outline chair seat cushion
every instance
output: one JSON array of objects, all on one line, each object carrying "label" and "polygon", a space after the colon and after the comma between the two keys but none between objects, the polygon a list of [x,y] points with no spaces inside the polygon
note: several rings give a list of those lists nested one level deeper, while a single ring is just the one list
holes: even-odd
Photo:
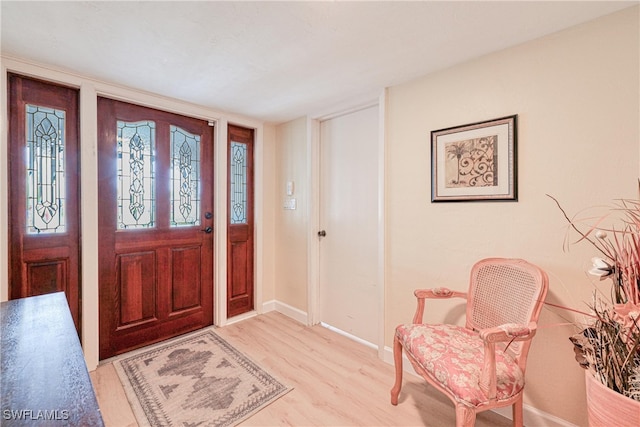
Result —
[{"label": "chair seat cushion", "polygon": [[[427,373],[453,396],[455,400],[468,406],[476,407],[489,401],[478,386],[484,358],[484,344],[478,333],[463,327],[441,324],[407,324],[396,327],[396,334],[404,348]],[[517,394],[524,387],[524,376],[521,370],[509,354],[505,353],[496,345],[497,401],[504,400]]]}]

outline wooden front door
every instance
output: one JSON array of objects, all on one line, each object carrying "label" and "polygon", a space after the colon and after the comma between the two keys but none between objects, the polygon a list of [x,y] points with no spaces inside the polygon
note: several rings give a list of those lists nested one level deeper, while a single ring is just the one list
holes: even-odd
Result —
[{"label": "wooden front door", "polygon": [[100,354],[101,359],[213,324],[213,191],[212,187],[213,165],[213,128],[204,121],[99,97],[98,102],[99,224]]},{"label": "wooden front door", "polygon": [[228,125],[228,172],[228,200],[229,210],[228,214],[227,277],[227,318],[250,311],[254,309],[254,177],[253,169],[254,151],[254,130],[230,125]]},{"label": "wooden front door", "polygon": [[78,94],[77,90],[9,74],[9,214],[9,268],[10,298],[14,299],[60,291],[65,292],[76,328],[80,334],[79,186]]}]

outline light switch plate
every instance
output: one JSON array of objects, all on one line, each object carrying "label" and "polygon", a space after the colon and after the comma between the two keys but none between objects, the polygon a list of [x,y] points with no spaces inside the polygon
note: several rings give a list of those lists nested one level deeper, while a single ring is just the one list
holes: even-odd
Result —
[{"label": "light switch plate", "polygon": [[297,207],[297,202],[295,198],[286,198],[284,201],[283,206],[285,210],[295,210]]}]

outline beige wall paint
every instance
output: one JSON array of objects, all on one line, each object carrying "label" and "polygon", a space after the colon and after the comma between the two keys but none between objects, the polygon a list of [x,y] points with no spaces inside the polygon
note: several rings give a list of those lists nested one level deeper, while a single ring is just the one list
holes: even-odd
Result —
[{"label": "beige wall paint", "polygon": [[[622,197],[637,197],[640,150],[639,8],[636,7],[388,89],[386,124],[386,216],[387,240],[385,306],[385,346],[391,346],[394,326],[412,319],[415,303],[412,291],[419,287],[444,286],[466,290],[469,270],[474,261],[487,256],[522,257],[542,266],[550,276],[549,302],[584,309],[594,287],[584,272],[593,253],[587,246],[573,246],[569,252],[562,251],[566,225],[560,212],[544,193],[555,195],[570,213]],[[518,113],[519,202],[430,203],[430,131]],[[286,212],[276,205],[276,298],[306,312],[307,265],[306,170],[308,162],[307,123],[304,118],[277,126],[276,201],[281,204],[286,180],[295,179],[299,210]],[[568,338],[574,331],[573,326],[557,326],[576,319],[567,312],[546,308],[541,316],[539,333],[530,353],[525,404],[578,425],[586,425],[583,373],[576,364]],[[436,322],[463,322],[464,306],[453,302],[438,302],[429,306],[425,320]]]},{"label": "beige wall paint", "polygon": [[279,205],[277,201],[277,194],[275,184],[276,150],[276,126],[266,123],[263,128],[262,155],[261,175],[264,180],[260,186],[262,190],[261,200],[256,200],[256,206],[262,208],[262,214],[257,217],[263,221],[259,225],[261,232],[257,234],[262,238],[259,243],[262,247],[262,258],[255,261],[262,266],[258,270],[257,283],[262,283],[256,291],[262,292],[261,302],[271,301],[275,299],[275,244],[276,240],[275,217],[276,209]]},{"label": "beige wall paint", "polygon": [[[275,244],[276,298],[279,302],[286,304],[304,312],[307,310],[308,244],[307,236],[308,232],[309,173],[308,168],[307,118],[303,117],[276,127],[277,146],[276,150],[275,199],[275,220],[276,240]],[[297,205],[296,210],[284,210],[283,205],[286,195],[286,181],[294,181],[294,195]]]},{"label": "beige wall paint", "polygon": [[[586,247],[574,247],[567,253],[562,250],[565,227],[562,215],[545,193],[555,195],[571,214],[585,207],[611,202],[614,198],[637,196],[638,160],[640,139],[638,7],[565,31],[391,88],[388,93],[387,140],[387,226],[388,240],[385,344],[391,346],[394,326],[411,320],[415,304],[412,292],[415,287],[447,286],[459,290],[466,290],[469,268],[477,259],[490,256],[523,257],[543,267],[550,275],[549,301],[584,309],[592,288],[584,272],[593,253]],[[504,116],[518,113],[518,167],[519,201],[515,203],[430,203],[430,131]],[[571,327],[549,326],[563,321],[554,310],[545,309],[540,322],[542,327],[532,347],[527,375],[526,404],[574,423],[586,425],[582,369],[573,360],[572,348],[567,338],[573,332]],[[426,318],[430,321],[460,321],[464,312],[459,304],[437,303],[429,305]]]}]

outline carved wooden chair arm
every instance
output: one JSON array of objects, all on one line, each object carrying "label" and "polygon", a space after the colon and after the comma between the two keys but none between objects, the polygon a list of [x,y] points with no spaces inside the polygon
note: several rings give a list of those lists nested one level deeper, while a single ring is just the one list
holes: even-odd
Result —
[{"label": "carved wooden chair arm", "polygon": [[442,287],[430,289],[420,289],[413,291],[417,299],[417,306],[413,321],[414,324],[421,324],[423,319],[425,299],[445,299],[457,297],[467,299],[467,293],[463,292],[455,291]]},{"label": "carved wooden chair arm", "polygon": [[531,322],[527,325],[515,324],[514,323],[501,325],[493,328],[484,329],[478,332],[485,343],[490,342],[494,343],[497,342],[501,342],[522,341],[530,339],[535,335],[537,328],[536,322]]},{"label": "carved wooden chair arm", "polygon": [[490,400],[496,398],[496,361],[495,344],[498,342],[505,342],[510,343],[516,341],[522,341],[531,340],[536,333],[537,329],[537,322],[531,322],[527,325],[515,324],[506,324],[491,328],[480,330],[479,335],[484,343],[484,356],[483,367],[479,383],[481,389]]}]

